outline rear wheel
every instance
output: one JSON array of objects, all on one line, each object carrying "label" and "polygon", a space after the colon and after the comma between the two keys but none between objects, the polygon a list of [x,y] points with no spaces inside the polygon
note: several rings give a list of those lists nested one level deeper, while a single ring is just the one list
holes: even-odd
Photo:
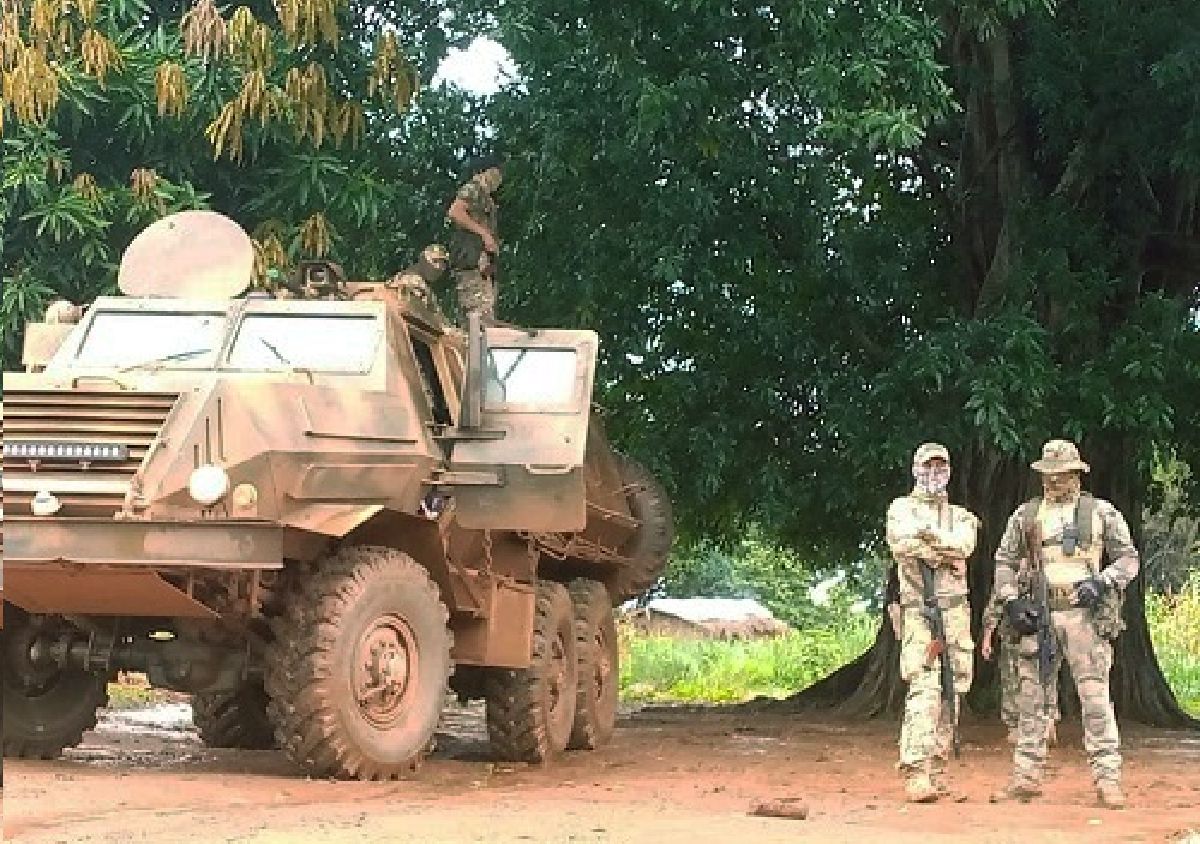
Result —
[{"label": "rear wheel", "polygon": [[568,747],[574,749],[596,749],[610,741],[615,727],[619,679],[619,650],[614,616],[610,596],[604,585],[595,581],[580,578],[571,583],[570,592],[573,604],[579,669],[578,689],[573,727]]},{"label": "rear wheel", "polygon": [[29,659],[29,647],[39,634],[50,632],[53,623],[50,619],[18,617],[13,612],[0,634],[3,639],[3,751],[6,756],[45,759],[57,758],[64,748],[76,746],[82,741],[83,733],[96,726],[96,711],[107,704],[107,687],[105,674],[71,667],[62,668],[34,666]]},{"label": "rear wheel", "polygon": [[489,675],[486,698],[487,725],[494,753],[503,760],[541,763],[559,754],[566,748],[572,732],[577,693],[578,664],[573,605],[567,589],[559,583],[543,581],[538,584],[531,648],[531,662],[528,668],[517,670],[496,670]]},{"label": "rear wheel", "polygon": [[314,775],[364,779],[393,779],[415,770],[428,746],[439,719],[450,672],[451,634],[447,626],[448,615],[437,588],[424,569],[405,554],[390,548],[345,547],[319,564],[304,584],[297,584],[288,597],[285,611],[272,622],[276,640],[269,647],[265,679],[270,701],[268,709],[278,741],[289,757]]},{"label": "rear wheel", "polygon": [[203,742],[209,747],[247,749],[273,749],[276,745],[273,726],[267,714],[269,700],[261,676],[246,680],[236,691],[199,693],[192,696],[193,721]]}]

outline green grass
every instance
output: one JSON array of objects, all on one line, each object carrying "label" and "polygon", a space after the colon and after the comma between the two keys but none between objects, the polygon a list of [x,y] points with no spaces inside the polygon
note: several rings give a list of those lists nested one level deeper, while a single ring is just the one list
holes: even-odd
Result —
[{"label": "green grass", "polygon": [[1149,595],[1147,602],[1147,616],[1154,646],[1164,673],[1183,708],[1200,717],[1200,572],[1192,576],[1190,583],[1175,595]]},{"label": "green grass", "polygon": [[[686,639],[637,633],[623,627],[621,634],[622,659],[620,683],[622,699],[628,702],[738,702],[761,696],[782,697],[804,688],[865,651],[875,637],[878,619],[854,614],[836,628],[799,630],[775,639],[740,640]],[[1200,573],[1176,596],[1149,595],[1147,602],[1147,618],[1157,654],[1166,677],[1184,709],[1200,717]]]},{"label": "green grass", "polygon": [[761,696],[782,697],[809,685],[868,649],[876,634],[876,619],[854,615],[836,629],[816,629],[793,631],[782,637],[744,640],[684,639],[658,635],[643,635],[624,628],[621,633],[622,658],[620,684],[622,699],[629,702],[738,702]]}]

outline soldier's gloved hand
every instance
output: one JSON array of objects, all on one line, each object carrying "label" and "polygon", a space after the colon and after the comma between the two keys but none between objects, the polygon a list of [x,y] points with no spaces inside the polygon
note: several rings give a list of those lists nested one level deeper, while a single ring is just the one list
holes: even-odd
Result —
[{"label": "soldier's gloved hand", "polygon": [[1072,603],[1077,607],[1094,608],[1106,590],[1107,586],[1106,582],[1097,576],[1093,576],[1074,584],[1074,594]]},{"label": "soldier's gloved hand", "polygon": [[1005,614],[1013,630],[1020,635],[1029,635],[1037,632],[1041,619],[1041,609],[1029,599],[1017,597],[1007,602],[1004,607]]}]

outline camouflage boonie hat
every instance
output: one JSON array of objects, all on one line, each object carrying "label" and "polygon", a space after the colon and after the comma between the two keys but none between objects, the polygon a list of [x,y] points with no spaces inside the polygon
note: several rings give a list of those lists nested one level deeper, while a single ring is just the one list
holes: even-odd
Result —
[{"label": "camouflage boonie hat", "polygon": [[940,458],[950,463],[950,456],[947,448],[939,443],[928,442],[921,445],[916,450],[913,460],[914,465],[922,465],[935,458]]},{"label": "camouflage boonie hat", "polygon": [[438,243],[434,243],[426,247],[422,253],[425,259],[431,263],[436,262],[448,262],[450,256],[446,247]]},{"label": "camouflage boonie hat", "polygon": [[1056,439],[1046,442],[1043,447],[1041,459],[1033,462],[1031,468],[1043,474],[1050,474],[1076,471],[1089,472],[1090,468],[1088,464],[1081,460],[1078,449],[1074,443],[1064,440]]}]

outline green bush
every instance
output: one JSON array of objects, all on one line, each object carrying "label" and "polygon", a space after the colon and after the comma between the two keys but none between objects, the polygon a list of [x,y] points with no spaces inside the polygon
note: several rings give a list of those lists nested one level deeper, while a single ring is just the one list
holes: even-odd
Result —
[{"label": "green bush", "polygon": [[1163,671],[1182,706],[1194,714],[1200,715],[1200,572],[1193,572],[1187,584],[1177,592],[1165,594],[1148,594],[1146,610],[1152,639]]},{"label": "green bush", "polygon": [[878,620],[866,614],[851,614],[840,626],[793,631],[781,637],[739,640],[691,639],[637,633],[627,628],[622,629],[621,695],[625,701],[738,702],[761,696],[782,697],[807,686],[864,652],[875,638]]}]

